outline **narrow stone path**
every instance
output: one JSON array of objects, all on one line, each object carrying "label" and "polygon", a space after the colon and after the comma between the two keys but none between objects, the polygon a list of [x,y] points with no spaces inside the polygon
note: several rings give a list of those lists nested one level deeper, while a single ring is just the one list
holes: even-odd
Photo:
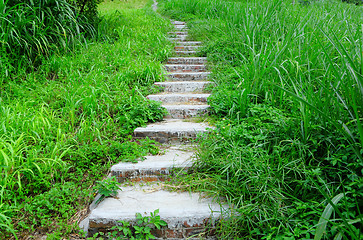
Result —
[{"label": "narrow stone path", "polygon": [[174,176],[179,171],[185,173],[192,165],[194,154],[192,142],[198,135],[207,132],[210,127],[205,123],[193,122],[193,117],[206,113],[208,109],[207,99],[210,94],[205,92],[206,87],[212,83],[207,80],[209,73],[206,67],[206,58],[194,57],[202,43],[188,40],[188,28],[184,22],[173,21],[176,31],[169,33],[171,41],[175,42],[175,57],[170,58],[165,66],[167,81],[154,83],[164,88],[164,92],[147,97],[152,100],[160,101],[169,113],[164,121],[148,125],[134,130],[134,138],[143,138],[148,137],[163,144],[163,154],[155,156],[146,156],[144,160],[137,163],[121,163],[114,165],[111,169],[111,175],[116,177],[120,183],[134,183],[122,185],[122,191],[118,192],[117,198],[107,198],[96,206],[91,206],[91,212],[84,227],[91,235],[99,231],[103,231],[115,225],[117,221],[124,220],[135,224],[135,214],[140,212],[143,216],[159,208],[159,215],[168,225],[160,230],[153,230],[152,234],[160,239],[180,239],[191,238],[200,239],[204,234],[207,227],[211,228],[221,214],[221,206],[215,203],[209,198],[205,198],[196,193],[178,192],[171,192],[163,189],[163,181]]}]

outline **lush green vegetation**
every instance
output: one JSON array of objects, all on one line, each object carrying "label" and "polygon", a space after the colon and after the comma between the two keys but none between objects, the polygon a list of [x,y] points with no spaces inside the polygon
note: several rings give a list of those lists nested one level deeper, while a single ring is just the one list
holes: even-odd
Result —
[{"label": "lush green vegetation", "polygon": [[[316,239],[327,238],[362,239],[363,183],[363,103],[363,56],[362,7],[331,0],[311,1],[288,1],[160,0],[162,13],[175,19],[188,21],[192,37],[205,43],[202,53],[208,57],[216,86],[210,99],[212,110],[211,120],[217,127],[215,133],[200,141],[200,150],[195,172],[178,180],[186,183],[185,188],[208,192],[228,201],[235,207],[235,215],[221,223],[219,233],[222,239]],[[136,142],[130,136],[135,127],[161,119],[164,113],[159,104],[146,100],[143,96],[157,90],[152,87],[153,82],[161,80],[162,63],[171,51],[171,45],[165,38],[170,26],[168,21],[152,12],[146,0],[108,1],[99,5],[100,18],[94,15],[97,0],[81,1],[50,0],[20,1],[0,1],[0,223],[0,238],[22,238],[27,236],[48,234],[49,239],[57,239],[79,233],[75,221],[93,197],[93,183],[103,178],[112,163],[122,160],[131,160],[148,153],[157,153],[158,149],[151,140]]]},{"label": "lush green vegetation", "polygon": [[238,1],[210,0],[163,0],[161,8],[164,14],[178,20],[187,20],[194,39],[204,41],[203,53],[208,57],[216,86],[210,99],[216,131],[201,143],[196,172],[182,179],[190,189],[208,192],[227,199],[235,208],[235,217],[225,221],[221,226],[220,233],[223,239],[243,238],[248,239],[309,239],[313,238],[362,239],[363,226],[363,126],[363,78],[362,74],[363,34],[361,25],[363,18],[361,7],[332,0],[312,1],[292,1],[272,0]]},{"label": "lush green vegetation", "polygon": [[155,14],[148,3],[145,7],[146,1],[107,1],[100,5],[101,16],[96,25],[64,0],[57,1],[35,1],[11,6],[10,2],[1,1],[0,22],[2,29],[0,37],[1,48],[0,105],[0,239],[12,237],[23,238],[27,236],[48,234],[49,239],[60,239],[64,236],[77,232],[76,220],[93,197],[93,183],[105,176],[111,164],[121,160],[132,161],[137,157],[150,153],[156,154],[159,150],[151,140],[136,142],[131,139],[133,129],[146,123],[159,120],[163,117],[164,111],[158,103],[146,100],[144,96],[154,91],[152,84],[161,78],[162,68],[161,61],[165,60],[172,48],[165,36],[170,27],[170,22]]}]

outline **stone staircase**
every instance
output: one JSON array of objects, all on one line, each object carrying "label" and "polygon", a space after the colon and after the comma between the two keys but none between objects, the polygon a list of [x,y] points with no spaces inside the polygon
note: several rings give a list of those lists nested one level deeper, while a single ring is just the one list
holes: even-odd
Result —
[{"label": "stone staircase", "polygon": [[209,238],[206,229],[209,229],[209,235],[216,222],[220,218],[223,206],[215,203],[212,199],[201,196],[197,193],[175,192],[165,190],[163,181],[172,178],[177,171],[185,174],[192,165],[194,154],[193,140],[200,134],[206,133],[211,128],[208,124],[193,121],[193,117],[204,114],[208,111],[207,99],[210,94],[206,93],[206,88],[212,83],[207,80],[209,73],[205,66],[206,58],[198,57],[193,57],[202,43],[188,40],[187,26],[184,22],[172,21],[177,31],[169,33],[171,41],[175,42],[175,53],[177,57],[170,58],[165,66],[167,72],[165,76],[167,81],[154,83],[164,88],[164,92],[146,97],[152,100],[160,101],[169,113],[164,121],[135,129],[134,134],[135,139],[148,137],[162,143],[162,154],[155,156],[147,156],[137,163],[119,163],[111,167],[111,176],[115,176],[119,182],[123,184],[116,198],[107,198],[97,205],[93,204],[90,207],[91,213],[80,225],[91,235],[99,231],[104,231],[113,226],[121,219],[135,224],[135,214],[140,212],[143,216],[159,208],[159,214],[162,220],[166,221],[168,225],[159,230],[153,229],[151,233],[159,239],[192,239]]}]

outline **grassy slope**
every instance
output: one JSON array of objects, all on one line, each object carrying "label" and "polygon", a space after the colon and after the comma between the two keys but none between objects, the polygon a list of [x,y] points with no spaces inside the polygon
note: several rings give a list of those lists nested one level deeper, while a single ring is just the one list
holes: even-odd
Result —
[{"label": "grassy slope", "polygon": [[58,239],[62,236],[77,232],[76,220],[80,211],[92,200],[93,194],[92,186],[95,180],[103,178],[112,163],[124,160],[132,160],[149,152],[156,153],[158,148],[150,141],[135,142],[130,140],[133,129],[148,122],[160,119],[164,113],[158,104],[145,99],[144,95],[154,91],[152,84],[160,79],[162,71],[161,61],[166,59],[171,49],[170,43],[164,38],[170,23],[152,12],[149,5],[145,7],[146,1],[107,1],[100,6],[100,11],[103,16],[97,41],[90,41],[79,47],[76,52],[63,55],[55,55],[43,63],[36,72],[18,75],[11,81],[1,86],[0,107],[0,164],[3,169],[0,173],[0,239],[9,237],[13,226],[18,237],[50,233],[49,239]]},{"label": "grassy slope", "polygon": [[[317,223],[329,199],[342,192],[347,194],[338,205],[339,213],[330,217],[337,220],[328,224],[326,238],[331,239],[340,231],[354,239],[359,239],[362,235],[362,161],[363,144],[362,111],[363,104],[362,49],[362,8],[335,1],[316,1],[309,4],[293,4],[289,1],[276,1],[173,0],[161,2],[162,11],[167,15],[179,20],[188,20],[191,35],[197,40],[205,41],[204,54],[208,56],[216,86],[209,101],[214,112],[214,120],[218,129],[203,142],[199,154],[199,171],[183,179],[188,188],[209,192],[228,199],[236,208],[238,216],[221,225],[222,238],[309,239],[314,235]],[[347,224],[350,219],[357,219],[357,224]]]}]

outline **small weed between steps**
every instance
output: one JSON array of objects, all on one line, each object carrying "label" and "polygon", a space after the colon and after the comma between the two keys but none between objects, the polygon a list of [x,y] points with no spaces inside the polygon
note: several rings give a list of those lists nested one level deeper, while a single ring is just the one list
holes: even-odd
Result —
[{"label": "small weed between steps", "polygon": [[99,199],[95,202],[97,204],[101,202],[104,199],[108,197],[116,197],[118,189],[119,190],[121,190],[115,176],[109,178],[107,178],[101,181],[96,181],[96,183],[95,190],[101,195]]},{"label": "small weed between steps", "polygon": [[110,232],[106,233],[100,232],[95,234],[92,238],[87,239],[113,239],[117,240],[126,239],[132,239],[130,240],[137,239],[142,240],[155,239],[156,237],[152,235],[151,230],[154,228],[160,230],[160,228],[168,224],[160,218],[159,213],[159,209],[157,209],[153,212],[150,212],[150,216],[144,216],[140,213],[136,213],[136,223],[137,224],[133,225],[129,222],[125,221],[118,221],[119,225],[112,227]]}]

